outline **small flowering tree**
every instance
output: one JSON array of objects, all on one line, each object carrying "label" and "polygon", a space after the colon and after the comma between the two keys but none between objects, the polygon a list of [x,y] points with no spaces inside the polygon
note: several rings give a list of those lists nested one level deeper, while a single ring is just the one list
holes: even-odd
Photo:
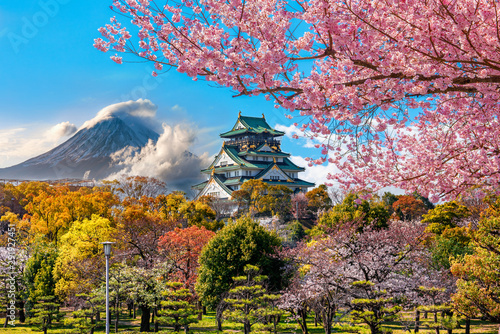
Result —
[{"label": "small flowering tree", "polygon": [[[424,279],[419,274],[423,273],[417,260],[422,255],[421,244],[424,226],[416,222],[391,221],[387,228],[377,229],[367,226],[360,232],[358,224],[350,222],[340,225],[328,235],[323,235],[308,243],[282,254],[286,258],[290,259],[295,263],[298,270],[293,283],[283,294],[282,307],[291,310],[300,324],[301,316],[306,310],[302,303],[306,303],[322,315],[325,334],[330,334],[332,325],[335,321],[336,311],[343,307],[352,312],[354,318],[369,325],[373,334],[382,331],[381,323],[389,318],[393,319],[402,307],[412,305],[414,295],[419,283],[410,273],[415,273],[419,279]],[[301,324],[303,332],[308,330]]]}]

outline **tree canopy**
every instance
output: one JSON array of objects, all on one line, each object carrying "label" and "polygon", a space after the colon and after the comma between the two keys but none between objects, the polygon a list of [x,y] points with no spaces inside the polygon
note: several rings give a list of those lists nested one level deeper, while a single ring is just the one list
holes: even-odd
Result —
[{"label": "tree canopy", "polygon": [[279,288],[281,281],[281,261],[271,256],[276,252],[276,248],[281,245],[281,241],[275,233],[268,231],[250,218],[244,217],[228,225],[218,232],[204,247],[199,258],[200,265],[196,290],[201,300],[206,304],[214,306],[220,301],[220,296],[230,289],[234,277],[242,275],[245,265],[250,264],[259,266],[264,274],[269,277],[275,288]]}]

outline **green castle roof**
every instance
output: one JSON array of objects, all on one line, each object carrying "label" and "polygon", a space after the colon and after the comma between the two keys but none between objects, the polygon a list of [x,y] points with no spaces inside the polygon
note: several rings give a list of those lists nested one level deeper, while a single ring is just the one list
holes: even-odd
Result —
[{"label": "green castle roof", "polygon": [[[269,134],[272,136],[282,136],[286,133],[279,131],[275,130],[269,125],[265,119],[264,114],[262,118],[257,117],[241,116],[241,112],[237,121],[231,130],[227,132],[220,134],[220,137],[224,138],[228,138],[236,136],[250,133],[251,134],[260,134],[264,133]],[[240,122],[243,128],[237,129],[236,128]]]},{"label": "green castle roof", "polygon": [[[265,162],[267,161],[254,161],[250,162],[246,160],[239,156],[239,152],[235,147],[231,146],[224,146],[221,151],[225,152],[234,162],[238,164],[238,166],[234,165],[230,165],[222,167],[214,167],[218,171],[229,170],[233,170],[238,168],[257,169],[265,169],[272,165],[273,165],[273,161]],[[290,171],[295,171],[300,172],[305,170],[304,168],[296,165],[290,160],[286,157],[284,157],[282,162],[275,163],[283,170]],[[209,173],[213,168],[213,166],[216,160],[207,168],[201,171],[203,173]]]}]

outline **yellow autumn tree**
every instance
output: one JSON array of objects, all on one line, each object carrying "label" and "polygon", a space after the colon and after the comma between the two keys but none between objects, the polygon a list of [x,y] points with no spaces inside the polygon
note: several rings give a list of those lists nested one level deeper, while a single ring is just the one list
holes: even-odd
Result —
[{"label": "yellow autumn tree", "polygon": [[73,222],[72,226],[61,238],[59,248],[59,252],[54,269],[54,276],[56,283],[55,293],[63,299],[79,293],[87,293],[98,284],[99,279],[102,275],[104,263],[103,246],[100,244],[105,241],[114,241],[117,231],[114,225],[109,219],[101,217],[97,215],[92,215],[91,218]]}]

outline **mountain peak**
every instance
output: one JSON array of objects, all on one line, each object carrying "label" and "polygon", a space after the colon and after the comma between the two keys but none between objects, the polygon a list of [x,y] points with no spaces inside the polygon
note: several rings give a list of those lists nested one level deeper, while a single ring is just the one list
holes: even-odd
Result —
[{"label": "mountain peak", "polygon": [[157,142],[159,134],[131,118],[125,121],[115,115],[108,115],[91,123],[87,122],[67,141],[47,152],[17,165],[11,167],[0,169],[0,178],[41,179],[83,178],[86,176],[97,179],[104,178],[114,171],[111,155],[118,151],[128,148],[134,148],[138,150],[147,145],[149,141]]}]

